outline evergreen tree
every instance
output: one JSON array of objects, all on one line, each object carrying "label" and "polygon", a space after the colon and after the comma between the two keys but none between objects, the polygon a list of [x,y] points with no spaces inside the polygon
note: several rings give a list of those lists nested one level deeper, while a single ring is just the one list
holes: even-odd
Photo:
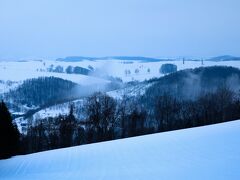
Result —
[{"label": "evergreen tree", "polygon": [[76,119],[73,113],[74,109],[73,105],[70,105],[70,108],[69,115],[65,117],[61,120],[59,129],[60,133],[61,145],[61,147],[68,147],[72,146],[73,142],[73,137],[76,124]]},{"label": "evergreen tree", "polygon": [[2,101],[0,104],[0,159],[8,158],[14,155],[18,152],[19,139],[20,135],[18,130],[16,126],[12,123],[12,119],[7,107],[5,103]]}]

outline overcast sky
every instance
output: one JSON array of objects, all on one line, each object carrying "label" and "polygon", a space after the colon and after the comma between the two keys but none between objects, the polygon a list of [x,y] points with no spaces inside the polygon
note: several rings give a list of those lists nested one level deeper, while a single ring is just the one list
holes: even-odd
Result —
[{"label": "overcast sky", "polygon": [[100,56],[117,55],[161,57],[188,56],[193,56],[202,57],[229,54],[240,56],[240,0],[83,0],[0,0],[0,59],[11,58],[35,58],[39,57],[48,58],[52,58],[76,55],[85,56]]}]

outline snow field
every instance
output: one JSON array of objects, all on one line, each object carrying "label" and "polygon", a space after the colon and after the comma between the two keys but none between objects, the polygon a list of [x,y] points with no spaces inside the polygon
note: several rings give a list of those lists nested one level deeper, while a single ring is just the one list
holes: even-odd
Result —
[{"label": "snow field", "polygon": [[10,159],[0,161],[0,179],[62,179],[107,180],[129,180],[136,179],[140,180],[179,179],[236,179],[240,179],[240,169],[239,165],[240,159],[240,120],[231,122],[201,127],[156,134],[106,142],[67,148],[14,157]]}]

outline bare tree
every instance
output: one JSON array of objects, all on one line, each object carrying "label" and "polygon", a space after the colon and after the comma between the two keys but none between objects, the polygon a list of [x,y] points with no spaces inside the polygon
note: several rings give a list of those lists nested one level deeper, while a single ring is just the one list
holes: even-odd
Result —
[{"label": "bare tree", "polygon": [[99,92],[94,94],[87,99],[86,109],[87,115],[88,125],[88,129],[92,129],[93,131],[97,132],[96,140],[98,141],[107,139],[110,135],[112,138],[116,117],[115,119],[116,107],[116,102],[114,99],[107,95]]}]

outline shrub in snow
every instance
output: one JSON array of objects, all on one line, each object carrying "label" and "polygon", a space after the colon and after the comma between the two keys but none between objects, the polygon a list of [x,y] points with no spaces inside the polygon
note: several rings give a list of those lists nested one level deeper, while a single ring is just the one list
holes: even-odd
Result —
[{"label": "shrub in snow", "polygon": [[67,74],[72,74],[73,72],[73,67],[72,66],[68,66],[65,71],[66,71]]},{"label": "shrub in snow", "polygon": [[135,69],[135,74],[138,74],[139,73],[139,69]]},{"label": "shrub in snow", "polygon": [[125,75],[127,76],[131,74],[131,71],[127,69],[125,71]]},{"label": "shrub in snow", "polygon": [[62,66],[58,65],[59,66],[56,66],[54,70],[53,71],[53,72],[62,73],[63,73],[64,70]]},{"label": "shrub in snow", "polygon": [[91,70],[81,67],[77,66],[73,68],[73,73],[75,74],[79,74],[88,75],[90,71]]},{"label": "shrub in snow", "polygon": [[160,71],[159,69],[160,73],[165,74],[172,73],[177,71],[177,66],[173,64],[163,64],[160,69]]}]

